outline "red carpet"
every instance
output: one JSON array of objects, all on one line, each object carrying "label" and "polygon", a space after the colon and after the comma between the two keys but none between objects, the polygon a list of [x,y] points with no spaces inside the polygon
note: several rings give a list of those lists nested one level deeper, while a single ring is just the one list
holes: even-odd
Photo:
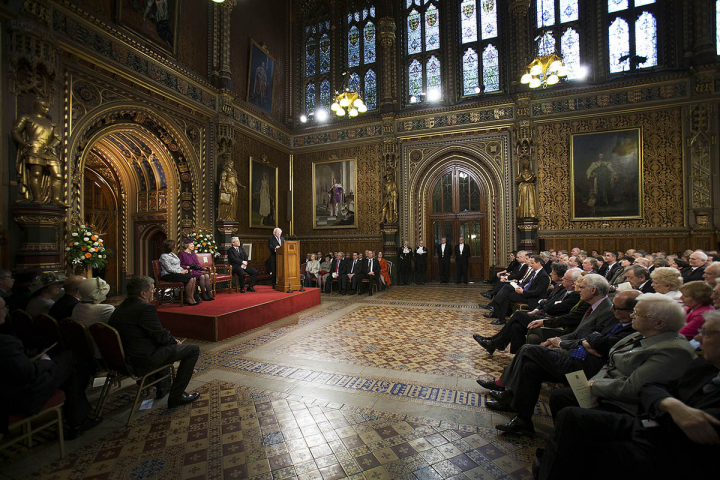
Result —
[{"label": "red carpet", "polygon": [[320,304],[320,290],[316,288],[309,288],[304,292],[297,291],[290,294],[276,291],[272,287],[255,285],[257,292],[237,293],[217,293],[215,301],[202,303],[198,306],[187,306],[181,307],[177,304],[164,305],[158,308],[160,322],[177,338],[188,338],[209,341],[219,341],[272,322]]}]

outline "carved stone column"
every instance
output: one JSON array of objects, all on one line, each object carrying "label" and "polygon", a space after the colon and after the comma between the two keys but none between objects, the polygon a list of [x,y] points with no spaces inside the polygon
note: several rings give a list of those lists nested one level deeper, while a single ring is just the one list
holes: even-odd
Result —
[{"label": "carved stone column", "polygon": [[[398,283],[398,262],[397,251],[399,239],[400,202],[403,201],[404,196],[401,190],[397,188],[398,196],[396,207],[397,222],[381,223],[380,227],[383,237],[383,246],[384,258],[388,261],[392,262],[396,267],[392,273],[391,278],[392,282]],[[383,177],[389,174],[393,175],[397,186],[398,175],[397,146],[394,136],[394,114],[382,115],[383,125],[383,134],[386,135],[383,145],[384,166]]]},{"label": "carved stone column", "polygon": [[720,192],[714,191],[712,178],[717,178],[718,172],[717,161],[717,106],[710,102],[701,102],[687,106],[683,108],[686,156],[689,165],[686,165],[688,209],[687,219],[689,227],[695,232],[705,230],[704,234],[713,229],[720,211],[717,207],[713,211],[714,199],[718,198]]},{"label": "carved stone column", "polygon": [[530,43],[528,36],[528,16],[530,0],[511,0],[509,7],[511,15],[511,38],[513,38],[513,48],[509,50],[511,52],[509,77],[510,76],[510,85],[517,85],[528,64],[531,60],[532,52],[528,50]]},{"label": "carved stone column", "polygon": [[216,25],[219,34],[214,37],[219,43],[219,47],[216,51],[218,56],[217,85],[220,89],[231,91],[233,88],[232,74],[230,65],[231,51],[230,45],[231,41],[231,12],[237,0],[227,0],[223,3],[214,5],[219,14],[216,18],[218,23]]},{"label": "carved stone column", "polygon": [[396,38],[395,33],[396,27],[393,17],[382,17],[378,21],[380,35],[381,53],[380,60],[382,72],[381,79],[379,105],[381,113],[389,112],[396,110],[398,105],[397,84],[398,75],[396,57]]}]

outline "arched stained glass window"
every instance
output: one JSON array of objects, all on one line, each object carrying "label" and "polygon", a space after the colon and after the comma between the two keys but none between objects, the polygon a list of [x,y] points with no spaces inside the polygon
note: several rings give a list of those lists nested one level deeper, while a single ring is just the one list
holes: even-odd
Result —
[{"label": "arched stained glass window", "polygon": [[476,0],[464,0],[461,4],[460,10],[461,24],[461,39],[463,44],[465,43],[477,41],[477,23]]},{"label": "arched stained glass window", "polygon": [[565,23],[575,21],[579,19],[579,12],[577,2],[577,0],[560,0],[559,13],[560,11],[560,23]]},{"label": "arched stained glass window", "polygon": [[328,34],[323,34],[320,40],[320,73],[325,74],[330,72],[330,49],[331,45],[330,38]]},{"label": "arched stained glass window", "polygon": [[369,69],[366,74],[364,79],[365,83],[364,98],[365,104],[368,110],[373,110],[377,108],[377,82],[375,72],[371,69]]},{"label": "arched stained glass window", "polygon": [[[313,12],[313,16],[309,17],[306,21],[304,29],[305,37],[304,71],[303,75],[305,78],[304,107],[302,111],[307,115],[315,113],[317,108],[321,107],[325,108],[329,107],[329,101],[332,88],[331,81],[327,77],[331,69],[331,53],[330,22],[322,15],[317,12]],[[317,97],[319,92],[319,101]]]},{"label": "arched stained glass window", "polygon": [[538,41],[538,55],[541,56],[553,54],[556,50],[555,41],[552,31],[547,31],[549,32],[544,33]]},{"label": "arched stained glass window", "polygon": [[646,68],[650,68],[658,65],[658,33],[657,11],[659,7],[655,0],[607,0],[608,20],[608,43],[609,73],[631,72]]},{"label": "arched stained glass window", "polygon": [[492,44],[488,44],[483,53],[483,82],[485,86],[485,90],[488,92],[499,91],[499,64],[498,51]]},{"label": "arched stained glass window", "polygon": [[349,88],[361,94],[369,111],[377,108],[377,82],[376,73],[369,68],[377,61],[376,38],[376,11],[374,5],[369,5],[362,10],[348,13],[347,18],[348,46],[347,44],[348,66],[350,71]]},{"label": "arched stained glass window", "polygon": [[580,2],[576,0],[535,0],[537,22],[536,35],[538,39],[536,43],[537,55],[541,56],[555,54],[561,56],[564,64],[568,67],[569,71],[567,78],[571,80],[579,78],[578,72],[581,68],[580,47],[581,30],[580,17]]},{"label": "arched stained glass window", "polygon": [[439,95],[441,86],[441,76],[440,61],[433,54],[428,61],[426,66],[427,76],[427,86],[428,94],[434,93]]},{"label": "arched stained glass window", "polygon": [[441,47],[441,7],[442,0],[405,0],[405,38],[407,55],[406,62],[408,74],[408,93],[411,103],[419,102],[427,98],[422,94],[427,94],[431,88],[433,89],[432,100],[439,100],[442,96],[441,71],[440,65],[442,56]]},{"label": "arched stained glass window", "polygon": [[305,98],[306,106],[306,110],[307,114],[312,114],[315,110],[315,102],[316,98],[315,93],[315,83],[308,83],[306,87]]},{"label": "arched stained glass window", "polygon": [[419,61],[416,59],[411,62],[409,69],[409,95],[414,96],[419,96],[423,89],[423,70],[421,65]]},{"label": "arched stained glass window", "polygon": [[555,4],[555,0],[536,0],[537,12],[537,27],[540,28],[547,27],[555,25],[555,10],[556,6]]},{"label": "arched stained glass window", "polygon": [[[462,33],[461,38],[462,44],[469,44],[472,48],[462,50],[463,80],[462,96],[475,96],[485,91],[486,93],[499,91],[498,51],[494,45],[492,51],[494,55],[491,65],[485,65],[485,58],[491,58],[484,53],[481,55],[477,52],[485,52],[491,40],[498,38],[498,11],[500,7],[499,3],[504,0],[463,0],[460,5],[460,18]],[[486,84],[485,79],[492,79],[491,85]]]},{"label": "arched stained glass window", "polygon": [[470,48],[465,51],[462,59],[463,71],[463,95],[473,95],[477,93],[475,88],[478,88],[479,82],[478,76],[479,68],[478,56],[474,49]]},{"label": "arched stained glass window", "polygon": [[331,88],[329,79],[325,79],[321,82],[320,89],[320,105],[324,108],[329,111],[330,106],[331,102]]},{"label": "arched stained glass window", "polygon": [[308,77],[314,76],[316,72],[316,42],[314,38],[309,38],[306,42],[306,46],[305,50],[306,54],[305,67],[305,76]]},{"label": "arched stained glass window", "polygon": [[439,22],[439,10],[432,4],[427,10],[425,14],[425,50],[430,51],[438,49],[440,45]]},{"label": "arched stained glass window", "polygon": [[573,28],[567,28],[561,38],[561,54],[565,64],[569,68],[568,78],[572,80],[572,79],[576,78],[578,70],[580,66],[580,55],[579,34]]},{"label": "arched stained glass window", "polygon": [[408,54],[414,54],[422,52],[422,32],[421,17],[420,13],[413,9],[408,16],[407,20],[408,36]]}]

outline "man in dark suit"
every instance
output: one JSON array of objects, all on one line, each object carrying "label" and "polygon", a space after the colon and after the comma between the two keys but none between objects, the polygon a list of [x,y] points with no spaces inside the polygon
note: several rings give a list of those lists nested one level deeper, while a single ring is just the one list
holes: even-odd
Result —
[{"label": "man in dark suit", "polygon": [[487,318],[497,318],[496,324],[505,324],[505,319],[511,302],[527,303],[530,308],[534,308],[538,302],[547,292],[548,287],[550,283],[550,278],[543,268],[543,259],[538,255],[531,255],[528,265],[532,271],[526,280],[513,289],[511,284],[502,289],[490,304],[491,311],[483,316]]},{"label": "man in dark suit", "polygon": [[[572,407],[563,409],[557,417],[554,430],[543,454],[539,474],[540,479],[565,479],[576,478],[579,471],[583,472],[583,478],[594,479],[610,478],[621,472],[625,475],[641,475],[648,478],[680,478],[706,475],[716,469],[718,446],[720,438],[720,313],[708,313],[699,338],[705,356],[696,358],[679,377],[668,382],[646,384],[640,391],[639,399],[644,415],[632,415]],[[602,452],[603,461],[598,461],[598,452]]]},{"label": "man in dark suit", "polygon": [[[352,256],[353,257],[345,260],[345,271],[341,278],[341,287],[343,295],[347,294],[352,295],[356,293],[358,286],[362,269],[362,263],[358,257],[358,252],[353,252]],[[348,292],[348,282],[350,284],[350,288]]]},{"label": "man in dark suit", "polygon": [[408,241],[404,241],[403,246],[399,249],[398,253],[399,263],[399,270],[400,284],[405,285],[409,285],[409,276],[413,254],[413,250],[409,245]]},{"label": "man in dark suit", "polygon": [[369,296],[373,296],[372,289],[374,283],[377,290],[379,288],[380,268],[380,264],[374,257],[374,251],[370,250],[367,253],[368,257],[362,261],[362,268],[360,274],[360,279],[369,279]]},{"label": "man in dark suit", "polygon": [[447,243],[446,237],[442,237],[441,244],[436,246],[436,252],[438,256],[438,261],[440,281],[442,283],[448,283],[449,281],[450,266],[452,254],[452,246]]},{"label": "man in dark suit", "polygon": [[513,270],[504,274],[498,275],[498,281],[493,284],[492,290],[481,294],[482,296],[491,300],[500,292],[502,288],[506,287],[510,281],[522,281],[526,280],[526,275],[529,276],[530,270],[527,264],[528,258],[528,252],[524,251],[517,251],[516,258],[517,264]]},{"label": "man in dark suit", "polygon": [[460,236],[458,240],[459,244],[455,246],[456,272],[456,284],[464,283],[468,284],[468,269],[469,259],[471,254],[469,246],[464,243],[464,237]]},{"label": "man in dark suit", "polygon": [[419,241],[418,247],[415,251],[414,255],[415,259],[415,284],[424,284],[426,279],[427,261],[427,248],[424,246],[423,241]]},{"label": "man in dark suit", "polygon": [[612,282],[623,269],[618,260],[618,253],[615,251],[610,251],[608,250],[604,252],[604,263],[601,269],[602,273],[598,272],[600,274],[612,285]]},{"label": "man in dark suit", "polygon": [[335,258],[332,260],[330,270],[330,281],[327,282],[329,286],[328,291],[329,293],[332,289],[332,280],[336,279],[338,283],[338,289],[340,293],[344,294],[342,286],[342,276],[346,273],[344,261],[343,261],[341,252],[335,252]]},{"label": "man in dark suit", "polygon": [[72,311],[79,302],[81,297],[78,290],[80,285],[86,278],[82,276],[72,275],[65,280],[63,287],[64,287],[65,295],[55,302],[49,311],[49,315],[58,321],[61,321],[68,317],[72,317]]},{"label": "man in dark suit", "polygon": [[627,282],[629,282],[633,289],[640,291],[643,293],[655,293],[647,268],[641,265],[637,265],[633,264],[626,269],[625,273]]},{"label": "man in dark suit", "polygon": [[275,228],[273,231],[273,235],[268,241],[268,247],[270,254],[268,261],[268,267],[270,268],[272,276],[272,283],[274,287],[276,283],[276,251],[285,243],[285,239],[281,236],[282,230],[279,228]]},{"label": "man in dark suit", "polygon": [[241,245],[238,237],[232,237],[232,246],[227,250],[228,262],[232,267],[233,275],[237,275],[241,294],[245,292],[245,274],[249,274],[249,282],[247,291],[252,292],[257,292],[254,288],[255,283],[258,273],[256,269],[248,265],[248,256],[244,249]]},{"label": "man in dark suit", "polygon": [[[154,281],[151,277],[135,276],[129,280],[126,286],[127,298],[115,309],[108,323],[119,332],[127,360],[139,376],[163,366],[181,361],[169,392],[168,408],[173,408],[193,402],[199,397],[199,393],[185,393],[185,389],[191,379],[194,367],[199,355],[199,346],[192,344],[183,344],[177,340],[160,324],[156,307],[151,304],[154,288]],[[167,379],[157,385],[156,399],[163,398],[167,392],[167,384],[171,381]],[[159,377],[168,372],[160,372]]]},{"label": "man in dark suit", "polygon": [[6,269],[0,269],[0,297],[4,298],[10,295],[11,290],[15,281],[11,271]]},{"label": "man in dark suit", "polygon": [[[102,421],[102,417],[94,417],[89,415],[92,408],[85,394],[85,387],[89,381],[90,373],[74,367],[75,361],[72,352],[65,350],[51,359],[46,353],[33,362],[25,353],[23,343],[14,336],[0,334],[0,370],[4,373],[0,378],[0,433],[7,432],[8,414],[18,414],[33,415],[39,412],[46,403],[59,388],[65,395],[63,410],[68,427],[66,438],[75,438]],[[0,325],[4,324],[7,316],[7,309],[4,299],[0,297]]]},{"label": "man in dark suit", "polygon": [[688,262],[690,265],[690,269],[687,269],[683,274],[683,281],[686,283],[693,281],[703,280],[702,275],[703,275],[708,257],[704,252],[697,250],[690,255]]}]

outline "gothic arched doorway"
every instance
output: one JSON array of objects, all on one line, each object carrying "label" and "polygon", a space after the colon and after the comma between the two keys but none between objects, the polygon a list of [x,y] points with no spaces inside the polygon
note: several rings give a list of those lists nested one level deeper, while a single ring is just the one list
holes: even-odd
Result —
[{"label": "gothic arched doorway", "polygon": [[[469,280],[474,281],[486,278],[487,250],[487,194],[482,181],[478,174],[466,165],[451,162],[435,173],[430,183],[430,195],[426,196],[427,200],[427,231],[432,237],[428,250],[431,259],[431,278],[437,279],[439,275],[437,256],[435,250],[440,243],[442,237],[446,237],[448,243],[454,247],[458,242],[459,237],[463,237],[466,245],[470,247],[471,255],[468,276]],[[455,274],[455,263],[452,261],[450,274],[452,279]]]},{"label": "gothic arched doorway", "polygon": [[93,268],[93,275],[102,277],[110,286],[110,295],[115,295],[121,290],[122,282],[118,265],[118,221],[119,206],[116,192],[119,185],[117,178],[111,170],[102,162],[95,161],[89,163],[83,172],[84,180],[84,224],[93,226],[96,231],[104,233],[103,240],[108,252],[108,262],[104,268],[98,271]]}]

